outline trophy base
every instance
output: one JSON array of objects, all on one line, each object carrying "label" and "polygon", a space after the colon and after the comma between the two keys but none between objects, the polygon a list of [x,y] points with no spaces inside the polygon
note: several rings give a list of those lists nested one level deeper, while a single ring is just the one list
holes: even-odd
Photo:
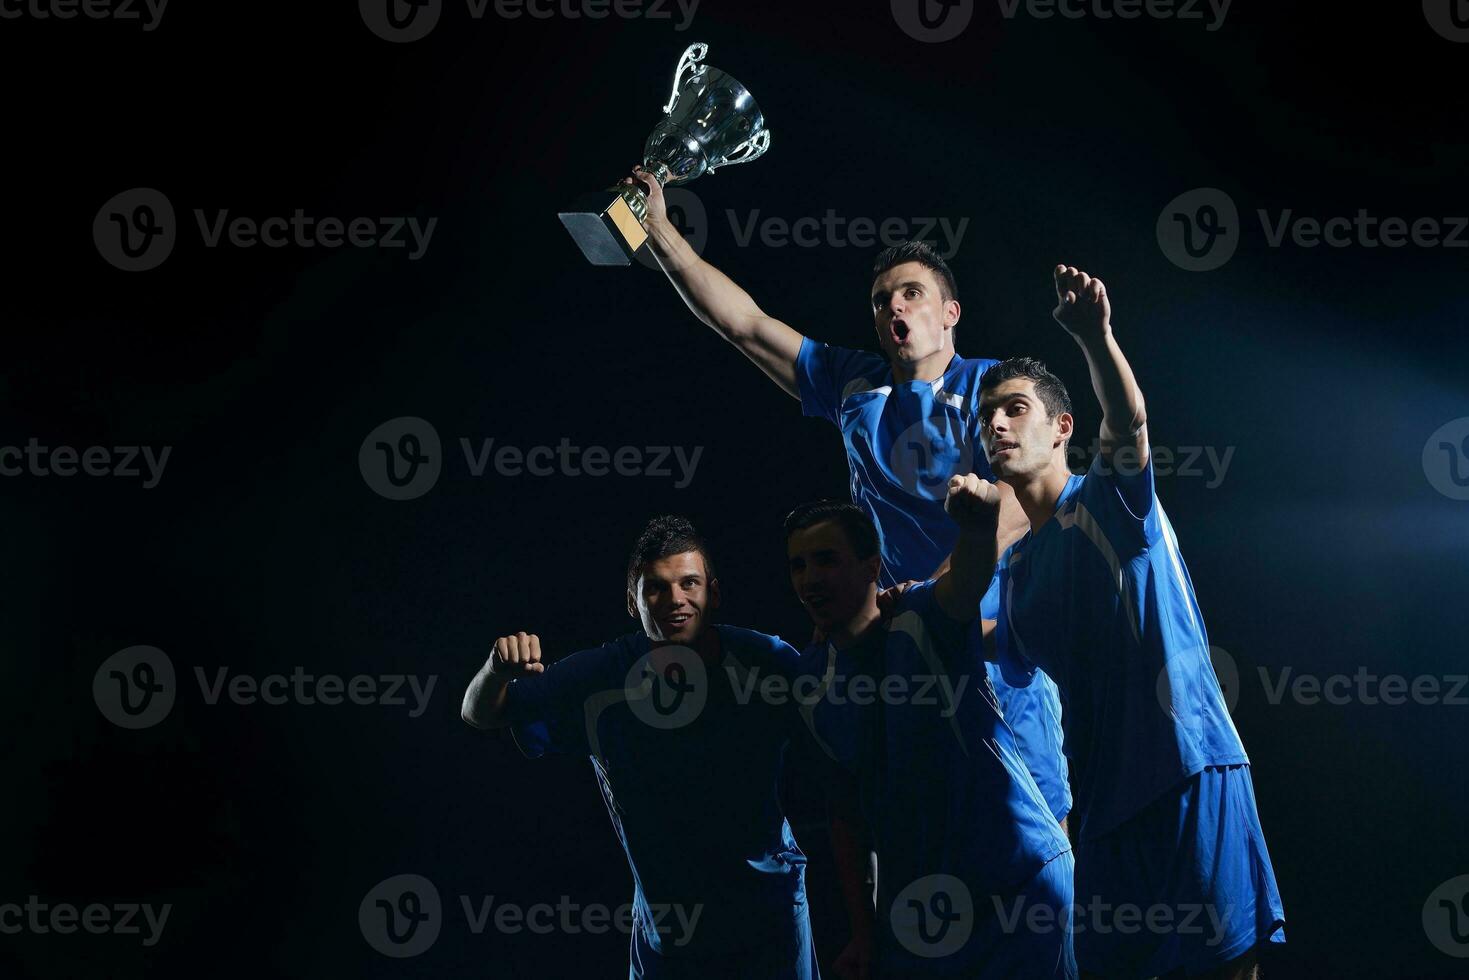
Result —
[{"label": "trophy base", "polygon": [[621,193],[614,193],[610,203],[606,192],[579,200],[572,210],[559,212],[558,216],[589,262],[599,266],[630,266],[633,256],[649,237],[647,232]]}]

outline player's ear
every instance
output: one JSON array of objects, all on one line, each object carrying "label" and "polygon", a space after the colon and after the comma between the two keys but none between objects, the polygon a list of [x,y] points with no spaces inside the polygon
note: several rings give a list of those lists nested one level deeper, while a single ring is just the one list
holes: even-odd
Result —
[{"label": "player's ear", "polygon": [[1069,439],[1073,433],[1074,425],[1074,418],[1070,413],[1062,412],[1057,418],[1057,435],[1059,439],[1063,441]]},{"label": "player's ear", "polygon": [[879,582],[881,563],[881,558],[880,554],[875,554],[867,559],[863,560],[864,576],[865,580],[874,583]]},{"label": "player's ear", "polygon": [[708,607],[711,611],[718,608],[720,601],[720,584],[718,579],[714,578],[709,581],[708,590]]},{"label": "player's ear", "polygon": [[629,589],[626,594],[627,598],[627,607],[629,616],[636,620],[640,620],[640,615],[638,610],[636,598],[633,591]]},{"label": "player's ear", "polygon": [[961,314],[961,308],[958,300],[949,300],[944,303],[944,322],[945,326],[952,327],[956,326]]}]

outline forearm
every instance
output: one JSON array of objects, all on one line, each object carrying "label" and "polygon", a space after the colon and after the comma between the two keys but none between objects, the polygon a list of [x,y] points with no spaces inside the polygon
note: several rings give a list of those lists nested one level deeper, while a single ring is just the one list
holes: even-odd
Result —
[{"label": "forearm", "polygon": [[484,729],[495,729],[507,726],[509,721],[505,713],[509,680],[491,672],[489,662],[476,675],[467,689],[462,703],[461,718],[469,725]]},{"label": "forearm", "polygon": [[858,823],[846,814],[829,809],[828,816],[834,862],[853,937],[871,937],[874,926],[874,912],[872,895],[866,879],[866,871],[868,863],[867,849]]},{"label": "forearm", "polygon": [[1102,433],[1104,448],[1111,449],[1119,445],[1132,445],[1146,423],[1146,411],[1143,397],[1131,368],[1109,327],[1098,336],[1078,342],[1086,358],[1094,392],[1103,412]]},{"label": "forearm", "polygon": [[987,524],[980,526],[964,526],[950,558],[948,571],[935,587],[935,595],[947,615],[959,622],[968,622],[978,615],[979,606],[993,578],[998,555],[995,524]]},{"label": "forearm", "polygon": [[662,223],[652,223],[648,229],[650,233],[649,246],[661,266],[691,311],[703,322],[732,342],[738,342],[753,331],[755,321],[765,315],[747,292],[710,264],[702,259],[674,227]]}]

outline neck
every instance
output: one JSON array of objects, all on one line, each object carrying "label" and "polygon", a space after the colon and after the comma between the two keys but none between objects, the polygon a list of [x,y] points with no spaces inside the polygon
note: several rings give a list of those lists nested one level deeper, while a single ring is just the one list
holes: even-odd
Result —
[{"label": "neck", "polygon": [[[718,632],[714,624],[709,624],[693,642],[689,648],[693,649],[707,665],[717,665],[721,658],[721,646]],[[663,646],[676,645],[669,641],[652,641],[649,647],[655,649]]]},{"label": "neck", "polygon": [[874,591],[860,612],[853,618],[832,631],[828,636],[828,640],[840,650],[845,650],[858,642],[872,630],[880,626],[880,615],[876,603],[876,596]]},{"label": "neck", "polygon": [[953,348],[947,345],[917,361],[907,362],[894,357],[889,360],[895,382],[902,383],[917,381],[931,382],[943,376],[945,370],[955,354]]},{"label": "neck", "polygon": [[1052,466],[1028,478],[1003,477],[1004,482],[1014,490],[1015,496],[1026,516],[1032,532],[1039,530],[1054,514],[1057,502],[1064,490],[1071,475],[1064,462],[1053,462]]}]

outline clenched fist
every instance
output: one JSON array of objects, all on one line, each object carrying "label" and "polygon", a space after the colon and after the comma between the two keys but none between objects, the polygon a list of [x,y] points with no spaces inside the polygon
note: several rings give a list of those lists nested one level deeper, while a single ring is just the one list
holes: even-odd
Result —
[{"label": "clenched fist", "polygon": [[621,184],[638,187],[642,190],[647,200],[647,209],[644,221],[645,226],[652,232],[657,226],[666,226],[668,222],[665,197],[662,185],[653,174],[639,165],[633,168],[632,176],[622,178]]},{"label": "clenched fist", "polygon": [[1053,316],[1076,340],[1083,341],[1105,336],[1110,327],[1110,303],[1104,283],[1073,267],[1058,264],[1053,271],[1058,304],[1053,311]]},{"label": "clenched fist", "polygon": [[544,673],[545,665],[541,659],[539,636],[522,632],[498,638],[495,642],[491,659],[491,673],[499,677],[510,679]]},{"label": "clenched fist", "polygon": [[1001,493],[995,485],[975,474],[955,475],[949,481],[945,509],[952,520],[962,528],[994,531],[997,524],[1000,510]]}]

